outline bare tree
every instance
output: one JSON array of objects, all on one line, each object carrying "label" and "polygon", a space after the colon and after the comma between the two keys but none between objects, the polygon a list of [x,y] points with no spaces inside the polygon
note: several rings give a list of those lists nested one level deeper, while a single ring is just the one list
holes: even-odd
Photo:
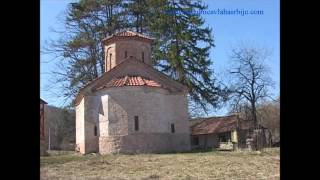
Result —
[{"label": "bare tree", "polygon": [[126,27],[127,23],[126,21],[120,18],[120,9],[122,9],[122,1],[118,0],[106,1],[101,1],[83,0],[76,3],[70,3],[65,12],[58,19],[64,29],[60,30],[52,29],[52,31],[58,35],[58,39],[52,39],[46,42],[42,50],[42,54],[49,54],[53,57],[52,60],[56,60],[56,68],[51,73],[52,77],[49,79],[52,81],[47,89],[52,93],[52,86],[59,90],[56,95],[59,98],[64,98],[65,102],[69,101],[68,105],[73,106],[73,102],[80,88],[87,84],[104,73],[104,56],[103,45],[101,42],[102,39],[111,34]]},{"label": "bare tree", "polygon": [[266,98],[271,97],[269,91],[269,87],[272,87],[273,83],[268,73],[268,68],[265,62],[269,54],[266,49],[262,49],[251,47],[247,47],[242,45],[237,48],[232,49],[231,58],[232,62],[232,66],[229,72],[231,74],[232,78],[230,89],[232,93],[231,98],[233,101],[233,107],[237,108],[241,105],[246,104],[250,111],[250,117],[252,121],[253,119],[255,129],[259,128],[260,123],[258,122],[257,113],[257,104],[262,100]]},{"label": "bare tree", "polygon": [[189,118],[195,118],[207,116],[209,114],[205,111],[204,111],[202,107],[198,104],[193,101],[192,100],[189,96],[188,99],[188,112]]},{"label": "bare tree", "polygon": [[274,141],[275,142],[279,142],[280,140],[280,101],[276,100],[278,101],[265,102],[260,105],[259,106],[257,112],[258,119],[259,119],[263,126],[268,128],[269,133],[271,134],[270,139],[272,145]]}]

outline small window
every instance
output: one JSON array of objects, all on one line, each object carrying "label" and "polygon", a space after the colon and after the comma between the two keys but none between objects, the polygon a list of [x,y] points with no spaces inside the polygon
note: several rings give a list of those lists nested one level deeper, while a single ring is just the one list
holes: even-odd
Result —
[{"label": "small window", "polygon": [[97,136],[97,126],[94,126],[94,136]]},{"label": "small window", "polygon": [[138,116],[134,116],[135,130],[136,131],[140,130],[139,129],[139,120]]},{"label": "small window", "polygon": [[171,124],[171,132],[174,133],[175,133],[175,128],[174,124]]},{"label": "small window", "polygon": [[142,62],[144,62],[144,52],[142,52]]},{"label": "small window", "polygon": [[199,137],[195,136],[193,138],[193,145],[194,145],[198,146],[199,144]]},{"label": "small window", "polygon": [[125,51],[125,58],[127,58],[127,51]]}]

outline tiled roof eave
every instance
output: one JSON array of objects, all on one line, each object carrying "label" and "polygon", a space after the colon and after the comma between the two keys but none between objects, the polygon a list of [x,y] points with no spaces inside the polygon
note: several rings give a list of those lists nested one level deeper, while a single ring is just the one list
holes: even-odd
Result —
[{"label": "tiled roof eave", "polygon": [[102,42],[104,42],[114,38],[139,38],[144,39],[149,41],[153,41],[156,39],[136,32],[130,31],[123,31],[118,33],[117,33],[107,37],[102,40]]},{"label": "tiled roof eave", "polygon": [[230,128],[232,129],[220,130],[212,131],[202,132],[204,131],[198,132],[193,132],[190,134],[195,135],[199,135],[212,134],[216,134],[230,132],[236,129],[237,128]]},{"label": "tiled roof eave", "polygon": [[92,90],[94,92],[99,91],[105,89],[118,88],[133,87],[143,87],[152,88],[159,89],[163,89],[167,90],[166,88],[162,87],[151,86],[143,85],[127,85],[123,86],[113,86],[109,87],[105,86],[97,88]]}]

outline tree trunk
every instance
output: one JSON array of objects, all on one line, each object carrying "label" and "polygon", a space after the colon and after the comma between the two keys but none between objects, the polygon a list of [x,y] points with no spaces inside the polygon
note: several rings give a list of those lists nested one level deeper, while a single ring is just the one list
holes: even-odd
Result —
[{"label": "tree trunk", "polygon": [[271,131],[268,129],[269,135],[269,145],[271,148],[273,144],[272,135]]},{"label": "tree trunk", "polygon": [[251,102],[251,108],[252,106],[251,111],[252,119],[254,123],[254,129],[258,129],[257,117],[256,113],[256,109],[255,102]]}]

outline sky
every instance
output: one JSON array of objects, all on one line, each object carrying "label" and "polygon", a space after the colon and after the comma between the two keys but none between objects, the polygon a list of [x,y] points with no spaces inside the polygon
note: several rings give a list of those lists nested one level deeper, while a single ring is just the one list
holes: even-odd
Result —
[{"label": "sky", "polygon": [[[238,10],[240,12],[255,10],[264,12],[260,15],[247,13],[247,15],[235,14],[204,14],[202,15],[205,20],[205,25],[211,27],[213,31],[215,46],[210,51],[210,57],[213,62],[212,67],[218,79],[224,79],[225,73],[230,63],[229,57],[231,49],[243,42],[256,45],[260,47],[268,49],[270,53],[267,64],[270,68],[270,74],[272,79],[275,83],[275,87],[271,90],[275,97],[279,96],[280,88],[280,11],[279,0],[272,1],[268,0],[203,0],[208,6],[208,10],[215,11],[223,11]],[[70,2],[76,2],[76,0],[40,0],[40,46],[43,47],[46,40],[59,38],[51,29],[56,29],[63,30],[63,24],[59,23],[58,17],[62,17],[65,10]],[[40,94],[41,98],[47,101],[51,105],[59,107],[64,105],[64,101],[55,94],[52,93],[51,78],[50,72],[57,68],[51,55],[40,53]],[[228,110],[224,108],[219,110],[212,110],[209,115],[224,115]]]}]

